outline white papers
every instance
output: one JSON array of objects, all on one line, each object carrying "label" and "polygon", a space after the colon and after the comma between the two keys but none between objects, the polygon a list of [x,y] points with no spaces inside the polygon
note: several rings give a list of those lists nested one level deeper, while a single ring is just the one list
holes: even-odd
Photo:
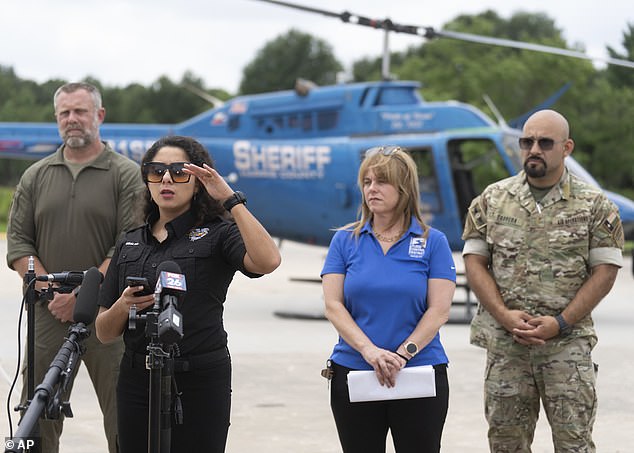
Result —
[{"label": "white papers", "polygon": [[396,378],[396,382],[394,387],[381,386],[374,370],[366,371],[350,371],[348,375],[348,385],[350,401],[355,402],[413,398],[428,397],[436,396],[435,378],[435,374],[433,366],[428,365],[424,366],[407,367],[400,370]]}]

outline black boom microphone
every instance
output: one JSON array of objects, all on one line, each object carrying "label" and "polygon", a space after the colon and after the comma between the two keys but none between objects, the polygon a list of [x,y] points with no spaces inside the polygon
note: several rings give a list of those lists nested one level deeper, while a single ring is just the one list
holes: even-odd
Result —
[{"label": "black boom microphone", "polygon": [[[46,418],[57,419],[61,410],[66,416],[72,416],[69,404],[60,401],[73,375],[73,371],[78,364],[80,356],[85,352],[81,342],[90,336],[90,330],[86,327],[94,321],[97,310],[97,303],[99,288],[104,276],[96,267],[91,267],[85,274],[81,291],[79,292],[73,314],[75,322],[69,327],[68,335],[48,369],[41,384],[36,387],[33,398],[21,419],[15,434],[16,441],[11,443],[17,448],[21,444],[17,440],[31,437],[35,424],[46,409]],[[23,449],[11,449],[7,448],[4,452],[19,452]],[[4,445],[10,445],[6,441]]]},{"label": "black boom microphone", "polygon": [[79,292],[73,313],[74,323],[79,324],[89,325],[95,320],[97,311],[97,304],[100,285],[104,279],[103,274],[95,267],[93,267],[86,271],[82,287]]},{"label": "black boom microphone", "polygon": [[37,276],[35,280],[39,281],[54,282],[68,285],[75,286],[81,285],[88,271],[65,271],[65,272],[46,274]]}]

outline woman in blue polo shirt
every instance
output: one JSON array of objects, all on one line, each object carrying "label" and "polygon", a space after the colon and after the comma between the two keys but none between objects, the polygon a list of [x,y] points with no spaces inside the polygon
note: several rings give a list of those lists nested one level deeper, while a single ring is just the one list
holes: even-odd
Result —
[{"label": "woman in blue polo shirt", "polygon": [[[339,229],[332,239],[322,274],[326,316],[338,331],[339,339],[330,358],[332,366],[331,406],[344,453],[361,453],[384,452],[387,432],[391,431],[396,452],[439,452],[442,433],[448,407],[447,357],[439,338],[439,329],[447,321],[455,287],[456,271],[447,239],[443,233],[428,226],[422,221],[419,197],[419,184],[416,166],[411,157],[400,147],[388,146],[368,149],[359,171],[358,182],[362,194],[361,219]],[[352,370],[373,370],[381,386],[394,387],[401,368],[431,364],[435,372],[436,397],[394,399],[366,402],[350,402],[347,375]]]}]

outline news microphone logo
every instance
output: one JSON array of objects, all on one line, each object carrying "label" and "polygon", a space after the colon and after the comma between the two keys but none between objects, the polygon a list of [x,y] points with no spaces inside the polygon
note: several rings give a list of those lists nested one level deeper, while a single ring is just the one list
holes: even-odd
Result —
[{"label": "news microphone logo", "polygon": [[186,294],[186,283],[185,276],[180,273],[180,268],[176,262],[168,261],[160,265],[158,270],[158,276],[155,291],[155,296],[156,300],[161,302],[162,310],[158,317],[158,335],[162,342],[169,344],[177,343],[183,336],[182,316],[178,309],[179,300]]},{"label": "news microphone logo", "polygon": [[184,275],[179,273],[161,271],[156,286],[155,293],[164,293],[178,295],[176,296],[184,295],[187,289],[186,286],[186,280]]}]

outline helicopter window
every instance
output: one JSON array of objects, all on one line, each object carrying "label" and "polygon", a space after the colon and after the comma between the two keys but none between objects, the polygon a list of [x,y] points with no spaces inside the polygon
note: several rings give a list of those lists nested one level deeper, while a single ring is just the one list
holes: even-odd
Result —
[{"label": "helicopter window", "polygon": [[337,124],[338,120],[338,112],[333,110],[334,111],[330,111],[318,112],[317,117],[317,128],[320,130],[326,130],[335,128]]},{"label": "helicopter window", "polygon": [[308,131],[312,130],[312,118],[311,114],[303,114],[302,117],[302,128],[304,131]]},{"label": "helicopter window", "polygon": [[414,90],[410,87],[387,87],[381,89],[376,101],[375,105],[402,105],[417,104],[419,101],[415,94]]},{"label": "helicopter window", "polygon": [[277,131],[283,130],[284,126],[284,117],[280,116],[272,117],[268,117],[264,116],[266,117],[261,117],[257,118],[256,123],[257,128],[264,130],[267,134],[271,134]]},{"label": "helicopter window", "polygon": [[228,128],[231,132],[232,131],[239,129],[240,125],[240,115],[232,115],[229,117],[228,124]]},{"label": "helicopter window", "polygon": [[298,116],[294,114],[288,116],[288,127],[291,128],[298,128],[300,123]]},{"label": "helicopter window", "polygon": [[431,148],[426,148],[418,149],[409,147],[408,152],[415,162],[417,167],[419,182],[422,213],[427,213],[440,212],[441,206],[439,196],[440,191],[438,186],[438,182],[434,164],[433,155]]},{"label": "helicopter window", "polygon": [[360,98],[359,105],[363,106],[362,105],[364,104],[366,96],[367,96],[369,89],[367,88],[365,89],[364,89],[362,94]]},{"label": "helicopter window", "polygon": [[506,177],[510,176],[500,152],[493,141],[481,139],[473,140],[450,140],[448,147],[457,200],[463,223],[469,205],[472,199],[479,194],[490,184]]}]

